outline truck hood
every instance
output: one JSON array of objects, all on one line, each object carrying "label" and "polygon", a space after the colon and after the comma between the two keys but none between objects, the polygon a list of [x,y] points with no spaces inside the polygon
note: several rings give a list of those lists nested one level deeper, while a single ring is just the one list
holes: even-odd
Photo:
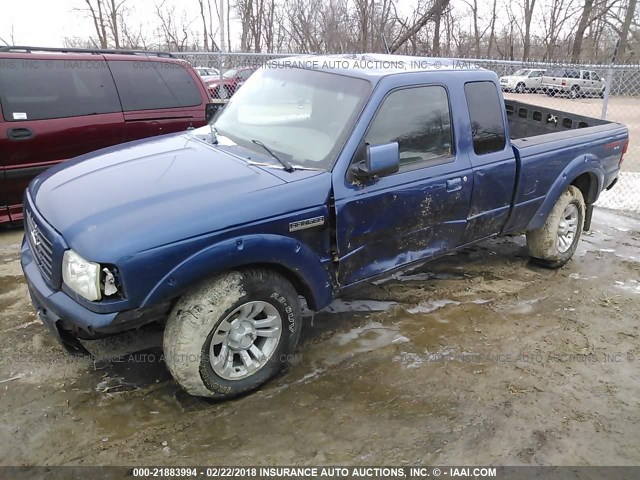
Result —
[{"label": "truck hood", "polygon": [[250,165],[245,161],[187,134],[172,134],[109,148],[80,157],[50,170],[35,179],[30,186],[30,193],[37,209],[52,227],[62,235],[68,245],[81,253],[88,251],[94,254],[98,244],[105,257],[112,246],[126,241],[130,253],[228,227],[243,220],[234,216],[234,204],[239,212],[248,206],[254,209],[254,219],[283,212],[268,212],[258,208],[269,195],[262,191],[299,179],[318,174],[318,172],[292,172],[285,181],[275,170]]}]

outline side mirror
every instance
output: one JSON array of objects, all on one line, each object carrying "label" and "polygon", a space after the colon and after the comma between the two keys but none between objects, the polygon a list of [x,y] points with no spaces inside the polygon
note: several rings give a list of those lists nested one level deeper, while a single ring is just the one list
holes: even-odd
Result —
[{"label": "side mirror", "polygon": [[400,164],[399,149],[398,141],[386,144],[373,146],[369,145],[365,145],[365,161],[356,163],[351,167],[351,171],[354,177],[361,179],[372,179],[375,177],[380,177],[390,175],[399,171]]}]

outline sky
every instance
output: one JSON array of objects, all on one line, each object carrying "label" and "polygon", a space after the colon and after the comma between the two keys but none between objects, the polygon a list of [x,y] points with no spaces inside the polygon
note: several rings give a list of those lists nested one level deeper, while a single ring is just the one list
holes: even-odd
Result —
[{"label": "sky", "polygon": [[84,5],[84,0],[0,0],[0,38],[7,42],[11,43],[11,33],[13,29],[15,43],[21,45],[32,45],[54,47],[62,46],[63,38],[72,36],[88,37],[91,33],[91,24],[84,14],[73,10]]},{"label": "sky", "polygon": [[[78,10],[86,8],[86,3],[82,0],[0,0],[0,38],[7,42],[11,43],[11,32],[13,27],[15,45],[54,47],[62,47],[65,37],[88,38],[94,34],[92,21],[87,17],[86,13]],[[127,2],[127,7],[132,10],[132,16],[130,20],[132,25],[147,24],[147,19],[154,17],[154,5],[161,0],[131,0]],[[174,4],[187,14],[188,18],[199,18],[198,3],[194,0],[166,0],[166,5]],[[195,23],[193,27],[198,28],[199,23]]]}]

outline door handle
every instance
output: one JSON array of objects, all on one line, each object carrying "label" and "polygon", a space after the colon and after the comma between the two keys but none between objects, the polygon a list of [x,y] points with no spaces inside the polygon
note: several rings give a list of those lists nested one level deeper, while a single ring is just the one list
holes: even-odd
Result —
[{"label": "door handle", "polygon": [[462,189],[462,185],[463,181],[462,178],[458,177],[456,178],[450,179],[446,181],[446,189],[448,192],[452,192],[457,191]]},{"label": "door handle", "polygon": [[16,140],[21,140],[31,138],[33,135],[33,131],[27,128],[13,128],[7,130],[7,135],[9,139]]}]

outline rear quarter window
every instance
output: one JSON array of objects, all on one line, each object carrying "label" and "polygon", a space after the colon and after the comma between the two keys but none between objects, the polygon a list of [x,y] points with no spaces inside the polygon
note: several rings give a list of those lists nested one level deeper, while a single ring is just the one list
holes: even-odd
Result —
[{"label": "rear quarter window", "polygon": [[108,61],[117,86],[124,111],[146,110],[168,108],[178,108],[196,106],[202,104],[202,96],[193,78],[182,64],[169,62],[138,61]]},{"label": "rear quarter window", "polygon": [[0,59],[0,101],[4,118],[8,121],[18,121],[52,119],[120,112],[121,108],[116,89],[107,64],[104,60],[87,61],[73,60],[54,60]]},{"label": "rear quarter window", "polygon": [[465,94],[470,116],[474,151],[477,156],[503,150],[506,144],[505,128],[500,100],[496,86],[493,82],[485,81],[465,83]]}]

